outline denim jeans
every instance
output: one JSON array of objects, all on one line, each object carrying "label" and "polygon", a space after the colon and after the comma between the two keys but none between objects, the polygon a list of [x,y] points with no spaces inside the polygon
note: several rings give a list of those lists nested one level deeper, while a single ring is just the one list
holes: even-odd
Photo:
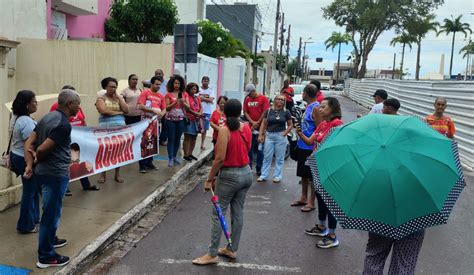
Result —
[{"label": "denim jeans", "polygon": [[40,186],[43,196],[43,212],[40,225],[39,238],[38,259],[41,260],[52,259],[55,255],[54,242],[61,214],[63,200],[67,187],[69,181],[69,177],[57,177],[38,175],[34,175]]},{"label": "denim jeans", "polygon": [[[235,253],[238,249],[241,233],[243,226],[243,212],[244,204],[247,192],[251,186],[253,181],[252,173],[249,167],[247,166],[240,168],[221,168],[217,181],[215,193],[219,198],[219,202],[224,216],[230,204],[231,211],[230,215],[231,223],[231,230],[232,248]],[[211,223],[212,221],[211,238],[211,244],[209,247],[209,255],[216,257],[222,233],[220,222],[214,206],[212,206]]]},{"label": "denim jeans", "polygon": [[266,132],[264,151],[264,157],[261,175],[262,178],[267,179],[274,155],[275,155],[275,169],[273,178],[282,180],[282,172],[287,144],[288,144],[288,140],[286,136],[282,136],[282,132]]},{"label": "denim jeans", "polygon": [[27,179],[22,176],[24,172],[26,165],[25,161],[23,157],[10,152],[10,157],[12,169],[17,175],[21,177],[23,188],[22,193],[22,197],[20,211],[20,215],[17,224],[17,230],[20,232],[25,233],[34,229],[35,225],[39,223],[40,214],[39,203],[39,189],[38,182],[33,178]]},{"label": "denim jeans", "polygon": [[163,143],[167,141],[168,137],[168,133],[166,125],[166,119],[164,116],[161,120],[161,126],[159,138],[159,143]]},{"label": "denim jeans", "polygon": [[258,140],[258,134],[252,134],[252,145],[249,154],[249,165],[252,169],[253,165],[253,161],[255,153],[257,155],[256,166],[256,172],[259,173],[260,173],[262,168],[264,156],[263,150],[259,151],[258,148],[259,145]]},{"label": "denim jeans", "polygon": [[319,223],[323,225],[325,224],[327,217],[328,223],[328,228],[334,230],[336,229],[337,225],[337,221],[333,215],[330,212],[323,200],[321,196],[316,192],[317,201],[318,205],[318,215]]},{"label": "denim jeans", "polygon": [[170,159],[176,158],[181,142],[181,137],[184,131],[185,127],[185,122],[183,121],[176,121],[166,120],[167,133],[168,141],[167,145],[168,157]]}]

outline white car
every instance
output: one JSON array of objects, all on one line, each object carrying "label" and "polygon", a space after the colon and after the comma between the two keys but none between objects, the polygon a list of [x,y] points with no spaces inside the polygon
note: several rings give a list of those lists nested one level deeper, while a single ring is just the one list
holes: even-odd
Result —
[{"label": "white car", "polygon": [[323,83],[321,83],[321,90],[330,90],[330,88],[329,84]]},{"label": "white car", "polygon": [[303,92],[305,85],[297,84],[288,85],[293,88],[294,92],[294,95],[293,100],[295,104],[296,105],[297,105],[303,110],[304,110],[306,106],[306,102],[303,99]]}]

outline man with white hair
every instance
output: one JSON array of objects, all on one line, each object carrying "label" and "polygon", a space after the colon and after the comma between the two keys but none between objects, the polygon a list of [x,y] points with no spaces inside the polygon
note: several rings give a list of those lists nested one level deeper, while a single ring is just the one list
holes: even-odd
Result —
[{"label": "man with white hair", "polygon": [[80,107],[80,97],[76,92],[70,89],[66,89],[61,91],[58,97],[58,106],[57,110],[46,114],[38,123],[31,135],[25,143],[25,154],[26,168],[23,176],[26,178],[33,178],[40,186],[43,196],[43,213],[41,217],[39,236],[38,261],[36,264],[38,268],[43,268],[61,266],[68,264],[70,260],[69,257],[60,255],[55,252],[55,248],[61,247],[67,244],[66,240],[57,238],[56,232],[61,214],[62,204],[69,180],[69,168],[71,157],[70,142],[71,144],[71,125],[68,120],[69,117],[76,115]]}]

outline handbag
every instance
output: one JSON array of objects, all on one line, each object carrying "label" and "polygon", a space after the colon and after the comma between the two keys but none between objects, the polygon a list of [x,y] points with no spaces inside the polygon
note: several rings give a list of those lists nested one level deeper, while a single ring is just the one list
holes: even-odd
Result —
[{"label": "handbag", "polygon": [[0,166],[5,168],[11,170],[10,154],[10,150],[13,134],[15,125],[18,118],[16,118],[12,128],[12,130],[9,141],[8,145],[7,150],[2,153],[2,157],[0,159]]}]

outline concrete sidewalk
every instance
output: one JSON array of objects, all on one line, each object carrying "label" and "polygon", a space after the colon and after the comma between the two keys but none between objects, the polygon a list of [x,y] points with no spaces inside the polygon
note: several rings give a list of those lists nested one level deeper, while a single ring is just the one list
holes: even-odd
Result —
[{"label": "concrete sidewalk", "polygon": [[[199,148],[200,140],[197,141],[195,154],[200,160],[190,163],[183,160],[183,164],[172,168],[167,167],[166,147],[160,147],[161,155],[155,158],[155,164],[160,169],[156,171],[149,171],[145,174],[139,174],[137,162],[126,166],[121,169],[121,174],[126,182],[118,183],[113,180],[113,171],[107,172],[107,181],[103,184],[96,184],[98,175],[90,177],[91,183],[100,186],[101,191],[83,191],[78,180],[69,185],[74,196],[64,198],[63,210],[57,235],[68,240],[68,244],[64,247],[57,250],[59,254],[71,257],[71,263],[80,262],[102,248],[124,229],[147,212],[154,202],[149,200],[159,200],[168,194],[192,171],[199,168],[210,156],[212,144],[209,137],[206,144],[208,150],[201,152]],[[38,234],[30,234],[26,235],[18,234],[15,228],[19,213],[19,205],[0,213],[1,226],[0,231],[0,273],[16,271],[18,275],[30,271],[35,274],[51,274],[57,271],[61,268],[51,268],[43,270],[36,268],[37,254]]]}]

